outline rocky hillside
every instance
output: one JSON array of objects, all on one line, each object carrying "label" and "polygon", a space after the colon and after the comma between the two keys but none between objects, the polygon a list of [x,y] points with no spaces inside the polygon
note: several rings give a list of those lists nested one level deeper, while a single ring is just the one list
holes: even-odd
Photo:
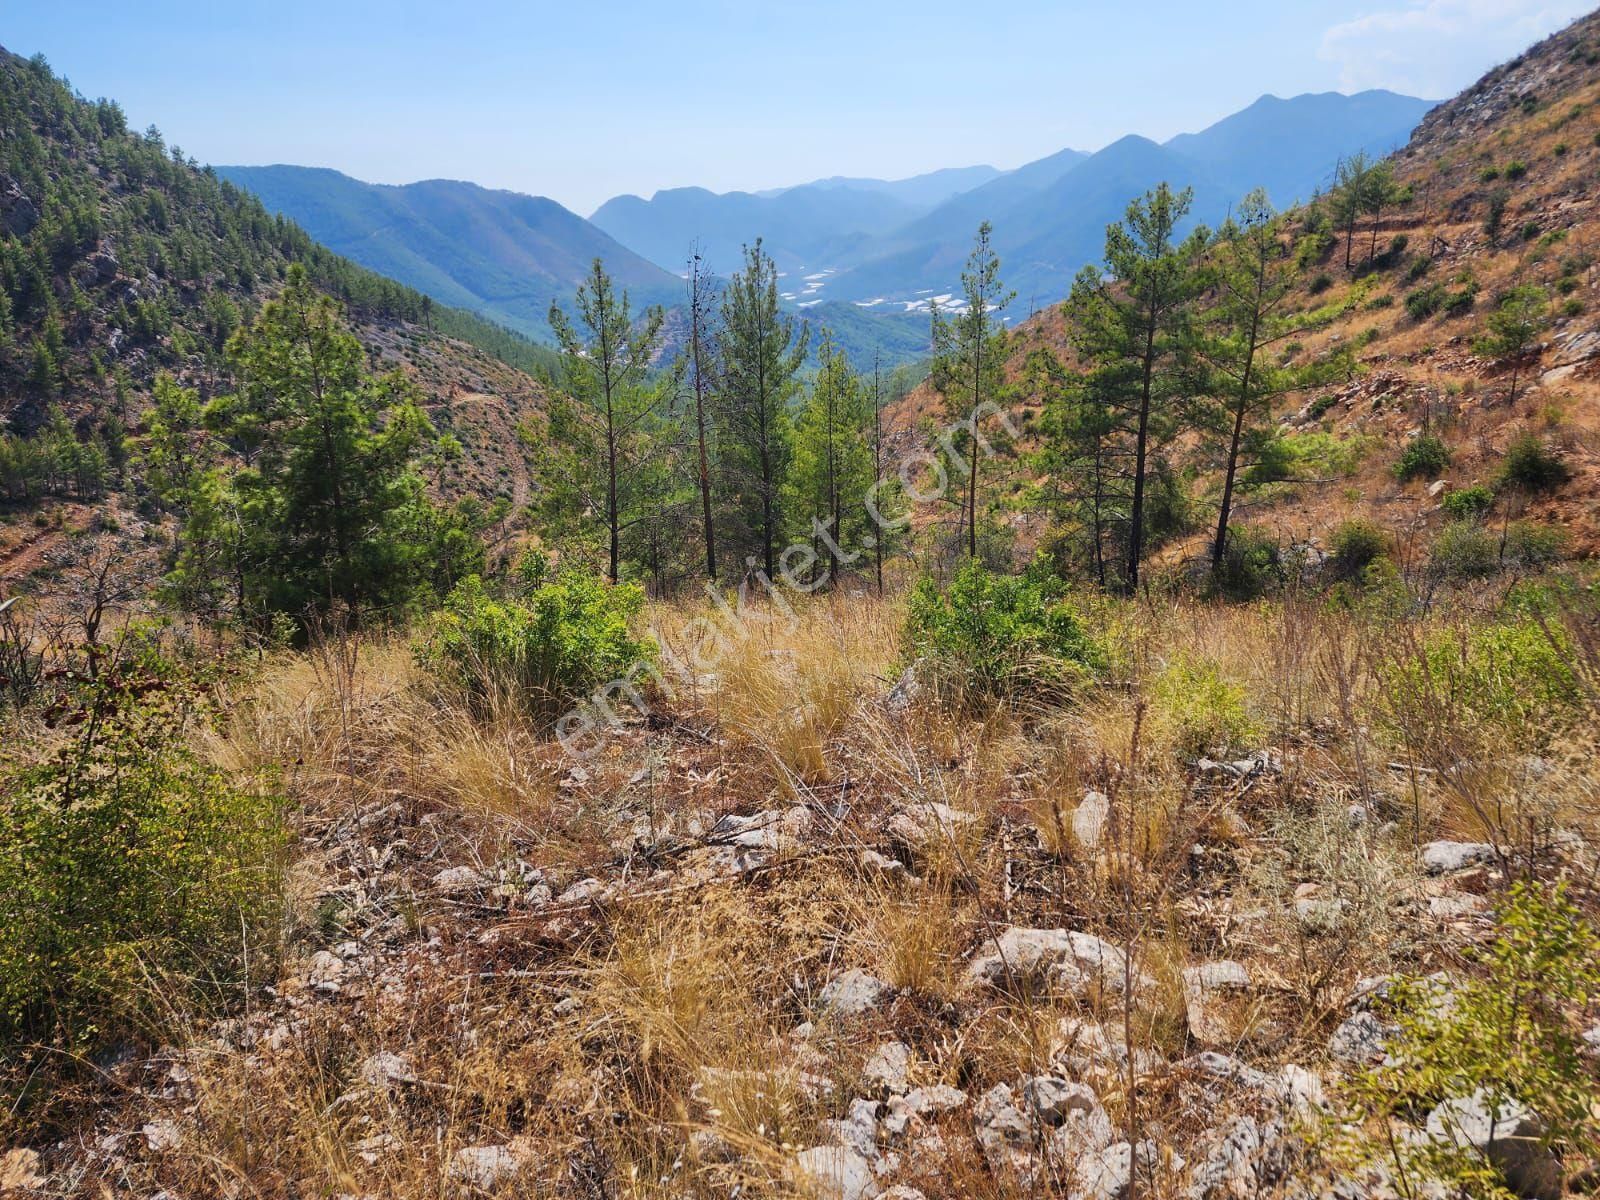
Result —
[{"label": "rocky hillside", "polygon": [[[1341,346],[1353,349],[1356,370],[1348,380],[1288,397],[1280,408],[1286,444],[1305,453],[1304,484],[1268,486],[1248,496],[1242,518],[1284,540],[1322,544],[1330,528],[1350,517],[1372,518],[1401,535],[1402,552],[1416,558],[1449,518],[1442,507],[1446,492],[1494,483],[1510,442],[1531,430],[1562,456],[1571,478],[1537,498],[1518,498],[1516,514],[1562,528],[1571,553],[1590,554],[1600,547],[1600,522],[1593,499],[1600,485],[1600,296],[1594,267],[1600,234],[1592,197],[1600,150],[1600,16],[1589,16],[1492,72],[1473,87],[1431,111],[1391,162],[1402,200],[1357,224],[1351,269],[1345,269],[1345,236],[1328,233],[1292,304],[1306,320],[1306,332],[1289,345],[1291,361],[1309,362]],[[1527,353],[1508,360],[1479,352],[1489,317],[1512,288],[1530,283],[1547,298],[1546,324]],[[1048,347],[1071,363],[1071,336],[1064,308],[1055,305],[1019,326],[1012,359],[1013,401],[1023,414],[1037,410],[1040,398],[1021,382],[1021,365],[1032,347]],[[1210,512],[1220,486],[1215,447],[1190,438],[1172,448],[1201,514]],[[1424,432],[1446,442],[1449,464],[1427,476],[1400,483],[1393,468],[1405,447]],[[937,397],[924,387],[903,404],[897,423],[909,432],[941,411]],[[1025,547],[1043,533],[1035,516],[1015,512]],[[1298,238],[1311,221],[1304,208],[1286,218],[1286,238]],[[1172,560],[1202,552],[1204,537],[1169,546]]]},{"label": "rocky hillside", "polygon": [[[157,131],[131,132],[114,102],[82,100],[44,64],[0,53],[0,436],[32,437],[60,413],[81,445],[109,457],[113,475],[105,515],[125,533],[138,537],[136,458],[145,398],[157,372],[167,371],[208,398],[231,386],[223,349],[228,338],[280,284],[291,263],[304,264],[316,286],[340,299],[373,358],[406,368],[422,386],[439,424],[454,430],[470,450],[466,485],[487,498],[525,499],[526,487],[514,432],[519,413],[540,402],[541,386],[527,372],[549,364],[550,352],[466,312],[450,309],[334,254],[245,193],[166,146]],[[48,563],[50,548],[65,549],[66,533],[82,526],[90,510],[47,497],[19,508],[9,479],[0,488],[14,503],[0,510],[0,579]]]}]

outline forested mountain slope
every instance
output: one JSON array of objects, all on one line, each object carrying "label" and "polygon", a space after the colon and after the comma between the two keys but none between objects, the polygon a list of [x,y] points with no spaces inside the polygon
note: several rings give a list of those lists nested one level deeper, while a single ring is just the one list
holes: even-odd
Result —
[{"label": "forested mountain slope", "polygon": [[[1262,458],[1243,457],[1241,519],[1282,543],[1307,543],[1325,551],[1331,531],[1347,520],[1371,520],[1394,533],[1418,570],[1429,561],[1430,546],[1482,497],[1496,526],[1545,526],[1561,553],[1593,553],[1600,545],[1594,497],[1600,486],[1600,301],[1594,269],[1600,233],[1590,194],[1600,159],[1600,17],[1590,16],[1526,52],[1427,114],[1405,146],[1369,174],[1283,216],[1277,228],[1291,286],[1283,302],[1283,329],[1265,361],[1311,372],[1305,385],[1277,397],[1264,415]],[[1055,304],[1020,326],[1010,347],[1011,400],[1028,424],[1024,450],[1043,445],[1050,407],[1064,394],[1029,369],[1046,350],[1072,372],[1088,369],[1072,304]],[[1209,549],[1224,464],[1225,435],[1186,417],[1161,449],[1180,479],[1189,517],[1165,553],[1172,558],[1199,557]],[[1559,459],[1558,477],[1533,487],[1516,484],[1509,463],[1535,445]],[[942,411],[936,392],[926,385],[906,399],[897,423],[913,430]],[[1047,519],[1018,492],[1009,518],[1030,546],[1042,538]],[[1219,294],[1203,287],[1187,313],[1194,330],[1213,318]],[[1020,250],[1001,264],[1004,278],[1026,277],[1036,258]],[[1338,374],[1317,376],[1315,363],[1345,362]],[[1196,196],[1218,202],[1228,194],[1215,187]],[[1423,446],[1415,469],[1403,458]]]},{"label": "forested mountain slope", "polygon": [[554,201],[452,180],[429,180],[396,187],[365,183],[333,170],[279,165],[217,167],[217,174],[260,198],[268,209],[294,220],[323,244],[365,266],[426,293],[439,302],[468,309],[531,336],[549,339],[548,311],[552,301],[568,302],[594,258],[602,258],[611,274],[639,304],[672,304],[681,300],[682,282]]},{"label": "forested mountain slope", "polygon": [[[463,479],[487,498],[519,492],[514,431],[517,411],[539,403],[542,387],[524,372],[548,365],[551,352],[472,314],[452,309],[338,256],[249,195],[165,145],[157,131],[132,132],[115,102],[79,98],[43,62],[0,52],[0,501],[58,512],[69,525],[90,516],[76,502],[137,487],[126,466],[138,450],[148,392],[162,370],[209,399],[233,386],[224,348],[230,337],[280,288],[292,263],[304,266],[314,287],[339,299],[375,364],[400,365],[418,381],[439,425],[457,430],[472,450]],[[0,528],[0,575],[20,572],[10,551],[42,540],[20,524]],[[41,437],[78,465],[37,474],[40,454],[13,449]]]}]

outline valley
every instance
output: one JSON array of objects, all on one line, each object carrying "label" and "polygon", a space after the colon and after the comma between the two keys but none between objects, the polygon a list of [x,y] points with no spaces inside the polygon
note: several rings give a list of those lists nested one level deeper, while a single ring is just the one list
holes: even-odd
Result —
[{"label": "valley", "polygon": [[[379,186],[324,167],[207,167],[34,57],[0,55],[0,1197],[170,1200],[1578,1200],[1600,1179],[1600,12],[1543,24],[1461,91],[1436,103],[1385,90],[1269,96],[1197,132],[885,180],[853,175],[746,193],[682,187],[606,200],[587,220],[553,200],[444,179]],[[444,25],[363,30],[359,54],[305,43],[299,87],[334,53],[352,112],[415,44],[468,103],[495,59],[451,75]],[[628,21],[591,46],[544,13],[534,87],[570,57],[621,89]],[[648,91],[705,119],[730,61]],[[188,55],[226,26],[144,13]],[[604,128],[604,97],[540,113]],[[714,12],[742,46],[771,14]],[[1021,40],[1040,13],[986,15]],[[448,89],[414,72],[405,86],[441,105]],[[897,36],[955,36],[922,13]],[[634,72],[682,71],[653,44]],[[1431,7],[1428,40],[1447,43],[1449,8]],[[1408,27],[1359,17],[1401,50]]]}]

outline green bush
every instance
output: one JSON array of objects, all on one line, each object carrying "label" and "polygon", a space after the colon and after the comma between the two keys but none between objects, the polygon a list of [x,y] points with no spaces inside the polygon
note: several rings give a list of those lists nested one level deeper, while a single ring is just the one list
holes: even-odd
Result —
[{"label": "green bush", "polygon": [[970,560],[963,564],[944,591],[930,578],[923,578],[911,592],[904,637],[908,654],[927,663],[936,676],[935,685],[949,696],[991,698],[1056,692],[1072,686],[1103,665],[1103,655],[1064,596],[1060,581],[1036,568],[1020,576],[997,574]]},{"label": "green bush", "polygon": [[1443,284],[1435,283],[1419,289],[1408,294],[1405,299],[1405,307],[1409,316],[1415,321],[1422,321],[1435,314],[1443,305],[1447,292]]},{"label": "green bush", "polygon": [[1228,531],[1223,555],[1211,577],[1212,586],[1222,595],[1235,600],[1254,599],[1282,582],[1286,575],[1280,545],[1269,533],[1246,526],[1231,526]]},{"label": "green bush", "polygon": [[1330,540],[1331,562],[1338,573],[1344,576],[1352,576],[1362,571],[1377,559],[1388,553],[1391,541],[1389,532],[1371,520],[1353,519],[1344,522],[1334,530]]},{"label": "green bush", "polygon": [[1321,418],[1334,407],[1338,399],[1334,394],[1328,394],[1319,397],[1310,403],[1308,410],[1308,416],[1315,421]]},{"label": "green bush", "polygon": [[90,688],[72,717],[79,731],[39,762],[0,772],[0,1046],[41,1040],[72,1047],[92,1046],[136,1030],[179,993],[186,1002],[224,995],[249,963],[262,979],[270,979],[272,951],[281,926],[281,871],[285,844],[280,799],[269,791],[240,785],[196,754],[188,740],[199,706],[198,694],[152,657],[140,667]]},{"label": "green bush", "polygon": [[1405,697],[1434,696],[1444,711],[1467,724],[1493,729],[1519,746],[1543,746],[1562,728],[1580,715],[1583,695],[1566,636],[1557,628],[1526,618],[1494,624],[1438,630],[1425,638],[1415,652],[1386,668],[1385,691]]},{"label": "green bush", "polygon": [[1494,536],[1475,521],[1459,521],[1446,526],[1435,541],[1430,560],[1430,570],[1438,578],[1460,580],[1488,577],[1498,572],[1501,565],[1498,545]]},{"label": "green bush", "polygon": [[1546,565],[1560,559],[1565,549],[1567,538],[1564,530],[1556,526],[1525,520],[1511,523],[1505,531],[1503,557],[1506,562],[1519,567],[1536,567]]},{"label": "green bush", "polygon": [[1526,164],[1517,160],[1513,160],[1504,167],[1505,178],[1514,181],[1523,178],[1526,174],[1528,169]]},{"label": "green bush", "polygon": [[1517,436],[1509,445],[1499,473],[1500,484],[1536,493],[1556,489],[1570,477],[1570,471],[1560,454],[1545,444],[1541,438],[1531,432]]},{"label": "green bush", "polygon": [[1441,502],[1444,513],[1454,521],[1471,521],[1480,519],[1493,504],[1494,496],[1492,489],[1482,485],[1476,485],[1447,493]]},{"label": "green bush", "polygon": [[613,585],[573,569],[548,578],[536,567],[521,594],[501,599],[491,595],[481,579],[473,576],[455,587],[416,649],[419,660],[448,684],[460,690],[479,712],[506,701],[539,718],[551,718],[605,682],[633,678],[641,667],[653,663],[657,650],[653,640],[633,634],[632,627],[645,602],[643,590],[632,584]]},{"label": "green bush", "polygon": [[1570,1156],[1593,1159],[1600,1149],[1600,1087],[1569,1018],[1600,1001],[1600,937],[1561,887],[1519,881],[1499,908],[1496,939],[1477,954],[1479,971],[1446,987],[1431,978],[1396,979],[1380,1002],[1382,1016],[1395,1025],[1383,1063],[1351,1073],[1340,1088],[1338,1110],[1330,1116],[1331,1142],[1339,1154],[1358,1162],[1381,1161],[1420,1195],[1440,1189],[1461,1197],[1514,1195],[1490,1159],[1449,1138],[1374,1136],[1368,1123],[1419,1121],[1442,1101],[1477,1095],[1497,1116],[1518,1104],[1538,1114],[1545,1127],[1537,1152],[1560,1146]]},{"label": "green bush", "polygon": [[1428,477],[1437,476],[1450,462],[1450,452],[1441,440],[1433,435],[1423,434],[1411,440],[1403,451],[1395,469],[1396,476],[1403,482],[1420,476]]},{"label": "green bush", "polygon": [[1250,748],[1262,731],[1249,710],[1244,687],[1224,676],[1216,662],[1184,653],[1170,661],[1153,681],[1150,698],[1150,718],[1158,735],[1171,742],[1181,756],[1192,758],[1202,754],[1222,754]]}]

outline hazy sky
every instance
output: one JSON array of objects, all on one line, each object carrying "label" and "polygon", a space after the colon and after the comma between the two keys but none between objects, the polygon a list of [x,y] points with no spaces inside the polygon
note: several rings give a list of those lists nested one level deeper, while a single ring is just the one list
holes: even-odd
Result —
[{"label": "hazy sky", "polygon": [[446,176],[553,197],[585,214],[612,194],[695,184],[718,190],[766,188],[833,174],[899,177],[943,166],[987,162],[1008,168],[1068,146],[1092,150],[1129,132],[1161,139],[1201,127],[1267,93],[1381,88],[1441,99],[1591,6],[1592,0],[1147,0],[1139,2],[892,0],[668,0],[659,3],[343,0],[0,0],[0,44],[27,56],[39,51],[84,94],[119,99],[135,127],[157,124],[169,140],[205,163],[326,165],[378,183]]}]

